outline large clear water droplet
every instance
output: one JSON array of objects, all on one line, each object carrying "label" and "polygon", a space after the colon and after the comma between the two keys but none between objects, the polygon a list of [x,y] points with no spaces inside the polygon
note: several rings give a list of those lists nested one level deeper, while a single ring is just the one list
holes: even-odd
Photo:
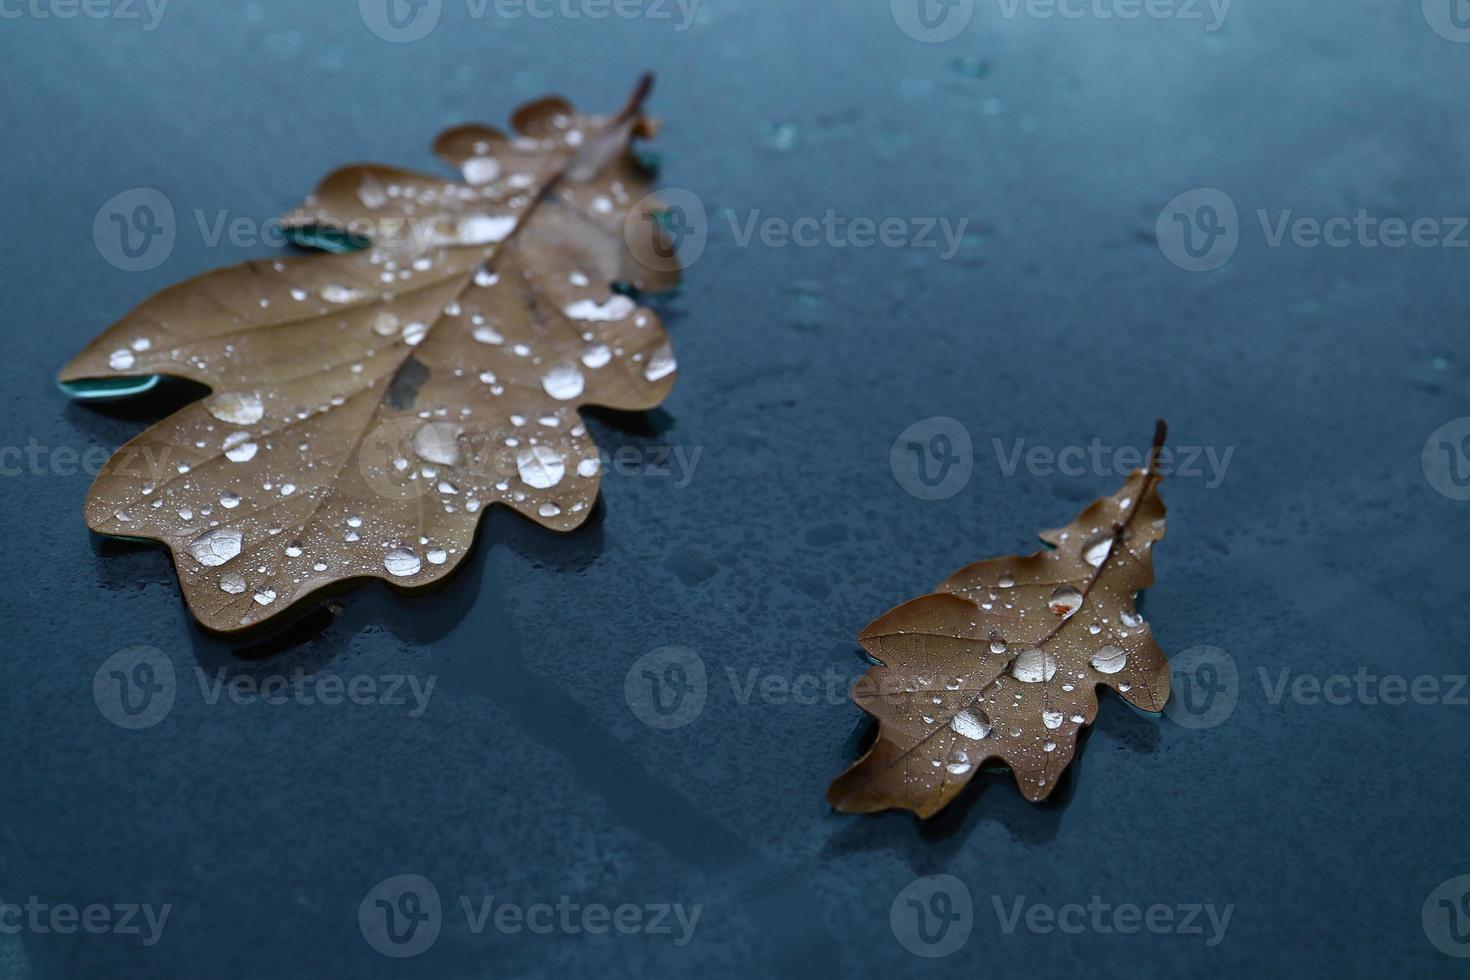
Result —
[{"label": "large clear water droplet", "polygon": [[517,453],[517,467],[521,480],[530,486],[539,489],[547,489],[559,483],[565,474],[565,462],[555,450],[547,446],[540,445],[520,448]]},{"label": "large clear water droplet", "polygon": [[1107,645],[1098,650],[1090,662],[1092,667],[1099,672],[1105,674],[1115,674],[1123,670],[1127,663],[1127,653],[1119,647],[1114,645]]},{"label": "large clear water droplet", "polygon": [[218,528],[207,532],[189,544],[188,548],[191,554],[203,565],[212,567],[222,565],[237,556],[241,552],[242,534],[238,529]]},{"label": "large clear water droplet", "polygon": [[584,377],[575,366],[563,365],[550,369],[542,380],[542,385],[547,394],[558,400],[569,400],[577,397],[583,393],[585,386]]},{"label": "large clear water droplet", "polygon": [[992,728],[990,721],[983,711],[976,709],[965,709],[954,716],[950,724],[953,731],[967,738],[974,740],[981,740],[988,736]]},{"label": "large clear water droplet", "polygon": [[414,435],[412,443],[414,452],[421,458],[429,462],[445,465],[454,465],[460,460],[460,452],[457,439],[459,430],[453,423],[443,422],[430,422],[421,427]]},{"label": "large clear water droplet", "polygon": [[263,418],[263,405],[259,396],[253,393],[243,392],[224,392],[207,399],[205,403],[206,410],[217,419],[235,425],[252,426]]},{"label": "large clear water droplet", "polygon": [[1111,551],[1114,539],[1111,533],[1095,536],[1085,544],[1082,552],[1084,560],[1093,567],[1100,567],[1107,558]]},{"label": "large clear water droplet", "polygon": [[408,577],[418,573],[421,569],[422,563],[419,557],[413,552],[403,548],[398,548],[388,553],[384,560],[385,567],[390,574],[399,577]]},{"label": "large clear water droplet", "polygon": [[1040,649],[1032,649],[1024,652],[1017,657],[1011,668],[1011,674],[1024,683],[1037,683],[1050,680],[1055,674],[1058,667],[1056,660]]},{"label": "large clear water droplet", "polygon": [[1068,618],[1080,608],[1083,602],[1083,594],[1077,589],[1069,585],[1059,587],[1055,590],[1049,600],[1049,607],[1054,614],[1063,618]]}]

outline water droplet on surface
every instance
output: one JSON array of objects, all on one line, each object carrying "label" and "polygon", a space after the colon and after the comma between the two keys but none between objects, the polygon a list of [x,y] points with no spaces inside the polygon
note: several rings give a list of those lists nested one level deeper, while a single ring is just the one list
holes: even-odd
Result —
[{"label": "water droplet on surface", "polygon": [[1042,717],[1044,725],[1048,729],[1056,729],[1060,727],[1064,719],[1063,713],[1056,711],[1049,711],[1043,711]]},{"label": "water droplet on surface", "polygon": [[299,557],[303,552],[303,546],[299,540],[293,540],[285,547],[285,554],[290,557]]},{"label": "water droplet on surface", "polygon": [[225,491],[219,498],[221,505],[227,509],[233,509],[239,506],[241,501],[238,495],[229,491]]},{"label": "water droplet on surface", "polygon": [[542,517],[548,518],[560,515],[562,511],[558,505],[550,502],[545,502],[540,505],[538,509],[538,514]]},{"label": "water droplet on surface", "polygon": [[119,349],[111,354],[109,360],[109,365],[112,369],[120,371],[128,370],[134,366],[136,362],[136,357],[132,351],[125,349]]},{"label": "water droplet on surface", "polygon": [[670,346],[666,344],[656,349],[650,357],[643,373],[646,380],[651,382],[660,380],[677,370],[677,363]]},{"label": "water droplet on surface", "polygon": [[1012,665],[1011,672],[1017,679],[1025,683],[1037,683],[1051,680],[1058,667],[1057,661],[1038,648],[1021,653]]},{"label": "water droplet on surface", "polygon": [[626,319],[637,309],[636,303],[629,297],[617,293],[601,305],[594,300],[584,299],[570,305],[564,311],[569,318],[580,320],[608,322]]},{"label": "water droplet on surface", "polygon": [[598,458],[594,457],[588,457],[583,459],[578,463],[577,470],[578,475],[585,478],[589,478],[596,475],[600,470],[600,462]]},{"label": "water droplet on surface", "polygon": [[1105,674],[1115,674],[1123,670],[1127,663],[1127,655],[1124,650],[1114,645],[1107,645],[1098,650],[1090,662],[1092,667],[1099,672]]},{"label": "water droplet on surface", "polygon": [[400,319],[394,314],[387,311],[379,311],[374,318],[373,327],[374,332],[380,336],[389,337],[397,335],[400,331]]},{"label": "water droplet on surface", "polygon": [[457,439],[459,430],[454,424],[446,422],[430,422],[420,428],[413,438],[413,450],[420,458],[432,463],[447,465],[454,465],[460,460],[460,453]]},{"label": "water droplet on surface", "polygon": [[589,369],[601,368],[610,362],[612,356],[610,348],[604,344],[596,344],[586,350],[581,357],[582,363]]},{"label": "water droplet on surface", "polygon": [[976,709],[965,709],[955,715],[951,721],[950,726],[956,733],[972,740],[981,740],[987,737],[992,728],[990,721],[983,711]]},{"label": "water droplet on surface", "polygon": [[1015,578],[1009,574],[1005,574],[998,581],[998,587],[1006,589],[1011,588],[1015,585]]},{"label": "water droplet on surface", "polygon": [[569,400],[577,397],[583,393],[585,386],[584,377],[575,366],[563,365],[550,369],[542,380],[542,385],[547,394],[558,400]]},{"label": "water droplet on surface", "polygon": [[993,639],[990,644],[990,651],[994,654],[1004,654],[1008,648],[1007,642],[1002,639]]},{"label": "water droplet on surface", "polygon": [[516,227],[516,219],[512,217],[481,215],[471,215],[459,219],[456,228],[456,236],[459,243],[469,245],[487,244],[504,240]]},{"label": "water droplet on surface", "polygon": [[408,577],[418,573],[421,569],[422,563],[418,556],[410,550],[398,548],[388,553],[384,560],[385,567],[390,574],[399,577]]},{"label": "water droplet on surface", "polygon": [[1056,588],[1049,600],[1049,606],[1054,615],[1064,618],[1070,618],[1081,606],[1083,602],[1083,594],[1077,589],[1069,585]]},{"label": "water droplet on surface", "polygon": [[1126,610],[1120,613],[1119,618],[1120,623],[1126,627],[1133,628],[1140,626],[1143,622],[1143,618],[1140,614]]},{"label": "water droplet on surface", "polygon": [[464,161],[461,166],[462,171],[468,183],[475,185],[488,183],[496,178],[501,172],[501,165],[497,159],[490,157],[473,157]]},{"label": "water droplet on surface", "polygon": [[427,551],[426,557],[430,564],[437,565],[443,565],[447,560],[447,554],[445,550],[440,548],[433,548]]},{"label": "water droplet on surface", "polygon": [[1084,546],[1082,554],[1085,561],[1093,567],[1100,567],[1107,558],[1111,551],[1114,538],[1110,532],[1093,538]]},{"label": "water droplet on surface", "polygon": [[555,450],[547,446],[538,445],[519,449],[516,458],[518,471],[522,481],[532,487],[539,489],[547,489],[559,483],[565,474],[565,462]]},{"label": "water droplet on surface", "polygon": [[277,597],[277,593],[270,589],[263,589],[256,592],[253,598],[255,602],[262,606],[268,605],[275,601]]},{"label": "water droplet on surface", "polygon": [[205,401],[206,410],[217,419],[235,425],[253,425],[263,418],[263,406],[260,397],[254,393],[242,392],[224,392],[211,397]]},{"label": "water droplet on surface", "polygon": [[258,449],[257,443],[245,441],[232,446],[226,450],[226,457],[233,462],[248,462],[256,456]]},{"label": "water droplet on surface", "polygon": [[344,304],[364,298],[367,294],[362,291],[340,284],[329,284],[320,290],[320,296],[324,301],[336,304]]},{"label": "water droplet on surface", "polygon": [[956,750],[950,753],[945,769],[951,774],[960,775],[969,772],[972,767],[968,753],[963,750]]},{"label": "water droplet on surface", "polygon": [[233,595],[238,595],[243,593],[246,589],[246,583],[242,575],[235,573],[228,573],[220,578],[220,587],[223,592]]}]

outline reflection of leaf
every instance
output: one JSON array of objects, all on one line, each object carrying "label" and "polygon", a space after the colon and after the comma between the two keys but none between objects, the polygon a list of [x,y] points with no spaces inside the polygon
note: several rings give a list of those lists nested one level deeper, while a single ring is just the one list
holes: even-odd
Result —
[{"label": "reflection of leaf", "polygon": [[1050,548],[1030,556],[993,559],[966,567],[941,583],[936,593],[909,601],[888,612],[860,633],[860,643],[878,663],[853,687],[852,699],[881,722],[876,745],[828,788],[828,800],[839,810],[861,813],[902,807],[928,818],[949,803],[989,759],[1007,764],[1027,798],[1037,802],[1050,795],[1073,755],[1079,730],[1096,718],[1096,686],[1107,686],[1144,711],[1161,712],[1170,694],[1169,666],[1134,606],[1135,594],[1152,583],[1152,546],[1164,536],[1164,506],[1157,493],[1157,458],[1166,431],[1160,422],[1148,471],[1135,471],[1117,494],[1094,501],[1070,526],[1041,535]]},{"label": "reflection of leaf", "polygon": [[186,601],[203,625],[225,632],[261,622],[330,583],[371,575],[414,588],[442,579],[466,556],[483,509],[501,503],[550,528],[568,531],[586,521],[599,490],[599,454],[577,411],[581,404],[642,411],[660,404],[674,383],[674,358],[658,317],[611,287],[662,290],[677,282],[678,269],[629,141],[657,130],[641,112],[652,79],[646,79],[622,111],[611,117],[586,117],[555,97],[524,106],[514,115],[515,137],[476,124],[442,133],[434,149],[465,176],[463,183],[371,164],[334,171],[285,223],[304,241],[348,250],[355,239],[371,243],[361,250],[247,263],[209,273],[159,292],[97,338],[61,372],[63,384],[160,373],[211,385],[214,394],[160,422],[124,447],[94,484],[85,508],[88,524],[102,534],[163,541],[173,553]]}]

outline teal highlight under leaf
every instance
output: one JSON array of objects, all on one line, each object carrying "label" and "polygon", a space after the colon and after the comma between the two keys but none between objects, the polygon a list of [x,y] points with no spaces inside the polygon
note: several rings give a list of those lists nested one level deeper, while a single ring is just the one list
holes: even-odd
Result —
[{"label": "teal highlight under leaf", "polygon": [[77,381],[58,383],[61,390],[70,397],[77,400],[106,400],[131,396],[151,390],[161,382],[161,375],[137,377],[81,379]]},{"label": "teal highlight under leaf", "polygon": [[302,247],[311,248],[334,253],[344,253],[362,250],[371,244],[370,240],[363,236],[353,234],[342,229],[319,225],[286,229],[286,235],[292,243]]}]

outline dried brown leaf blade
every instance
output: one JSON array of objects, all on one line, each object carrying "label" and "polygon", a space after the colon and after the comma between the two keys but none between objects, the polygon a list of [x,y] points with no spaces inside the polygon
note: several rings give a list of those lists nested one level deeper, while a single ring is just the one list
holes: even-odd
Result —
[{"label": "dried brown leaf blade", "polygon": [[1165,508],[1158,494],[1157,456],[1165,433],[1161,422],[1148,471],[1135,471],[1116,494],[1096,500],[1068,526],[1041,535],[1051,548],[1026,557],[1014,556],[978,562],[948,577],[933,594],[908,601],[880,617],[859,635],[861,644],[877,662],[853,688],[852,699],[881,723],[875,745],[828,788],[829,803],[844,812],[874,812],[901,807],[926,818],[943,809],[987,763],[1001,762],[1011,770],[1023,794],[1033,802],[1047,798],[1074,755],[1079,731],[1096,719],[1098,686],[1110,688],[1139,709],[1159,713],[1170,697],[1169,664],[1135,606],[1136,593],[1153,583],[1152,548],[1165,534]]},{"label": "dried brown leaf blade", "polygon": [[98,337],[60,373],[62,382],[165,374],[203,382],[213,393],[153,426],[120,449],[95,481],[86,504],[87,523],[101,534],[160,541],[171,549],[187,604],[202,625],[224,633],[256,625],[327,585],[372,576],[406,588],[426,587],[450,574],[469,551],[481,513],[499,503],[552,530],[569,531],[587,520],[599,491],[600,455],[578,412],[583,404],[641,411],[660,405],[675,381],[675,361],[661,322],[613,284],[656,292],[678,282],[678,263],[658,221],[662,208],[629,142],[656,130],[641,108],[651,80],[647,79],[614,117],[584,116],[558,97],[539,100],[515,112],[515,136],[474,124],[440,135],[434,150],[464,176],[462,182],[365,163],[331,173],[285,224],[297,230],[327,229],[367,240],[362,250],[252,262],[208,273],[158,292]]}]

